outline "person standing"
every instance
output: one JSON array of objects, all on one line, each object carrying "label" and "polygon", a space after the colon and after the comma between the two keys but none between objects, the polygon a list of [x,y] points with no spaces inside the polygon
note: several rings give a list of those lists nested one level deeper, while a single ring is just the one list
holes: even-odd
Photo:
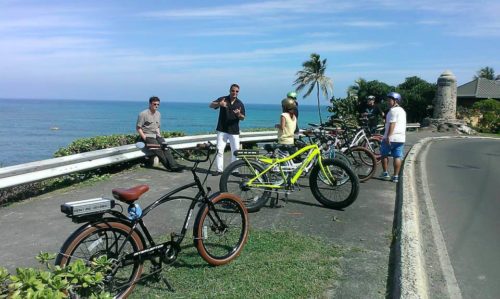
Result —
[{"label": "person standing", "polygon": [[361,114],[361,115],[364,119],[366,116],[367,125],[369,129],[371,134],[375,133],[377,127],[379,122],[379,116],[384,117],[384,114],[376,104],[375,106],[375,96],[370,95],[367,98],[366,106],[364,106],[364,110]]},{"label": "person standing", "polygon": [[392,177],[393,182],[397,183],[399,180],[399,174],[402,162],[406,130],[406,111],[400,106],[402,99],[401,94],[394,92],[390,92],[387,96],[388,104],[390,109],[386,116],[385,129],[380,151],[381,151],[383,172],[380,177],[385,180],[391,180],[391,178],[387,170],[388,168],[389,155],[393,157],[393,163],[394,173]]},{"label": "person standing", "polygon": [[[165,142],[164,138],[161,135],[160,126],[161,128],[161,115],[158,110],[160,105],[160,99],[153,95],[149,100],[149,108],[141,112],[138,116],[136,124],[136,129],[139,134],[141,139],[147,144],[161,144]],[[181,172],[183,171],[183,167],[176,162],[170,150],[166,149],[151,149],[153,152],[159,159],[166,169],[170,171]]]},{"label": "person standing", "polygon": [[219,98],[210,103],[209,107],[215,109],[219,109],[219,115],[216,129],[217,133],[217,141],[216,170],[212,175],[217,176],[221,174],[223,170],[223,158],[224,150],[228,141],[229,141],[231,149],[231,162],[235,161],[234,151],[239,150],[239,135],[240,133],[239,122],[245,119],[245,108],[243,102],[237,97],[240,90],[239,85],[233,83],[230,87],[230,94]]},{"label": "person standing", "polygon": [[298,108],[297,93],[293,91],[292,91],[287,94],[287,98],[288,98],[292,99],[295,103],[295,116],[297,120],[296,125],[296,129],[295,127],[294,133],[295,135],[299,134],[299,126],[298,119],[299,113]]},{"label": "person standing", "polygon": [[290,98],[286,98],[281,101],[282,107],[282,113],[280,119],[280,123],[275,125],[276,128],[278,128],[278,143],[280,144],[290,146],[290,151],[294,151],[291,149],[294,145],[294,132],[297,126],[296,105],[295,101]]}]

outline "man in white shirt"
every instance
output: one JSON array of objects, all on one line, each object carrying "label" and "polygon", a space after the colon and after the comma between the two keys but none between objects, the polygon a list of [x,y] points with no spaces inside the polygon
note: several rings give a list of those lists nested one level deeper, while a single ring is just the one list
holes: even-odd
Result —
[{"label": "man in white shirt", "polygon": [[[388,104],[390,109],[386,117],[385,131],[381,145],[381,150],[383,172],[380,177],[385,180],[391,180],[396,183],[399,181],[399,174],[401,167],[403,157],[406,128],[406,113],[400,105],[402,100],[401,94],[394,92],[390,92],[387,96]],[[392,179],[387,170],[388,168],[389,155],[393,157],[393,162],[394,172]]]}]

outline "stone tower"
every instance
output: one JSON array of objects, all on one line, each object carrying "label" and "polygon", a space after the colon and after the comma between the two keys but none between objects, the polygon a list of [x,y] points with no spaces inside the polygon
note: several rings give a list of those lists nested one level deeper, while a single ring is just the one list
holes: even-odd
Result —
[{"label": "stone tower", "polygon": [[451,71],[447,70],[440,75],[437,81],[437,92],[436,97],[434,103],[434,110],[433,117],[434,119],[449,120],[455,120],[456,118],[457,87],[457,83],[455,75]]}]

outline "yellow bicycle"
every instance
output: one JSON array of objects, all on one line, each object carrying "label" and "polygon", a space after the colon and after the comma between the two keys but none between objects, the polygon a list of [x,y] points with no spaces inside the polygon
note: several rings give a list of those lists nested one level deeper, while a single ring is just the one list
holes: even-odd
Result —
[{"label": "yellow bicycle", "polygon": [[[299,178],[308,174],[311,191],[317,201],[329,208],[342,209],[352,204],[358,196],[359,190],[359,180],[356,174],[343,162],[331,159],[323,159],[318,144],[310,144],[290,155],[279,145],[268,146],[267,153],[263,153],[259,150],[239,150],[234,153],[239,159],[230,164],[222,174],[219,185],[221,192],[229,192],[239,195],[245,204],[249,212],[256,212],[265,205],[272,193],[284,193],[286,199],[290,193],[301,189],[298,183]],[[301,162],[294,162],[301,159]]]}]

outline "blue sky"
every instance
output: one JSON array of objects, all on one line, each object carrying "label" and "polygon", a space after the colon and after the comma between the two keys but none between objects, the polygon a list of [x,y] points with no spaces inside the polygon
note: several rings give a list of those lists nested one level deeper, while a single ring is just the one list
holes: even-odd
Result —
[{"label": "blue sky", "polygon": [[[449,69],[456,75],[459,84],[467,83],[480,68],[490,66],[500,75],[500,0],[458,1],[341,0],[209,1],[28,1],[0,0],[0,98],[40,98],[145,101],[153,94],[165,101],[207,102],[227,93],[230,84],[235,82],[241,85],[240,98],[249,103],[278,103],[292,87],[296,72],[313,51],[328,59],[327,75],[334,81],[334,96],[345,97],[347,87],[360,77],[396,85],[409,76],[418,76],[433,83],[443,71]],[[303,102],[314,104],[315,98],[309,97]]]}]

